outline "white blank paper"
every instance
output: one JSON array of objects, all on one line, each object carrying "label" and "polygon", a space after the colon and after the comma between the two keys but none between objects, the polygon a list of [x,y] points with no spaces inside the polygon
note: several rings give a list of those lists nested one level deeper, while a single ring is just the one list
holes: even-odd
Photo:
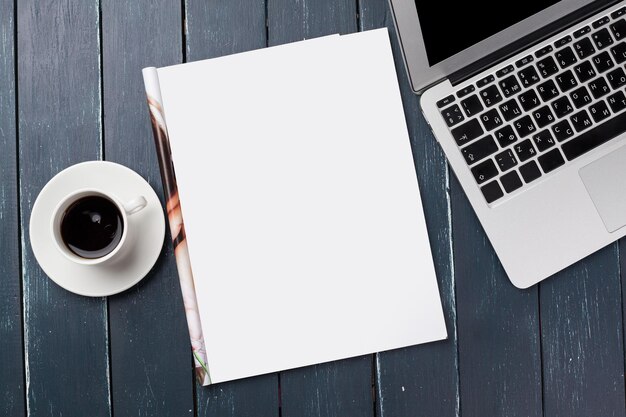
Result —
[{"label": "white blank paper", "polygon": [[157,70],[169,132],[212,382],[220,382],[446,338],[445,326],[387,29],[349,35],[333,36]]}]

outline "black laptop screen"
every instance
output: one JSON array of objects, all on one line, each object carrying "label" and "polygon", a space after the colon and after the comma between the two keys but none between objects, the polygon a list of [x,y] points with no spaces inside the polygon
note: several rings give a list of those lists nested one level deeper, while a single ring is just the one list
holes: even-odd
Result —
[{"label": "black laptop screen", "polygon": [[529,0],[519,1],[515,0],[503,1],[483,0],[471,1],[439,0],[415,0],[429,64],[434,65],[508,27],[550,6],[559,2],[559,0]]}]

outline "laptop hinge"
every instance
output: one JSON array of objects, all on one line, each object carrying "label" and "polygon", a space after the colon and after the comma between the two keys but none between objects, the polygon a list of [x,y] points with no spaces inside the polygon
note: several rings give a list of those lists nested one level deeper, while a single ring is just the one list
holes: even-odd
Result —
[{"label": "laptop hinge", "polygon": [[482,71],[542,41],[567,28],[612,5],[617,3],[622,0],[598,0],[586,5],[571,13],[541,28],[478,60],[451,74],[448,78],[451,83],[455,86],[460,83]]}]

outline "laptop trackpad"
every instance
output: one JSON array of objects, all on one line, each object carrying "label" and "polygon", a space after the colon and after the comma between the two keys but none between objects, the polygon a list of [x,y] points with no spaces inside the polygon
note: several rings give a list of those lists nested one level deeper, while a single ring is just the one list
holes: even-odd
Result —
[{"label": "laptop trackpad", "polygon": [[579,174],[598,212],[601,217],[608,232],[613,232],[626,225],[626,145],[582,168],[579,170]]}]

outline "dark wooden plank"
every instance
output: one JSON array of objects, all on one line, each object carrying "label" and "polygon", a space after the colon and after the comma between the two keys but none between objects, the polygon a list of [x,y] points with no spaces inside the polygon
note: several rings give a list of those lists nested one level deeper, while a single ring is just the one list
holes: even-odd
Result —
[{"label": "dark wooden plank", "polygon": [[[626,336],[624,333],[624,326],[626,323],[626,238],[622,238],[617,242],[618,248],[618,252],[620,277],[621,289],[622,311],[622,334],[623,340]],[[624,356],[626,361],[626,342],[624,342]],[[625,366],[626,369],[626,363]]]},{"label": "dark wooden plank", "polygon": [[541,416],[542,410],[540,334],[537,286],[527,290],[519,290],[511,284],[456,178],[452,176],[451,181],[453,246],[457,301],[460,382],[461,392],[461,415],[466,417],[499,416]]},{"label": "dark wooden plank", "polygon": [[617,243],[601,250],[543,282],[540,287],[541,322],[543,354],[544,417],[571,416],[625,416],[624,401],[624,361],[621,287]]},{"label": "dark wooden plank", "polygon": [[268,42],[270,46],[339,33],[343,34],[358,31],[356,2],[352,0],[267,0]]},{"label": "dark wooden plank", "polygon": [[[194,402],[190,344],[175,263],[168,233],[164,251],[150,274],[135,287],[124,293],[109,298],[109,308],[113,409],[114,415],[193,415]],[[128,166],[147,179],[161,197],[162,187],[149,120],[141,71],[142,67],[171,65],[182,62],[182,14],[180,2],[162,1],[132,1],[114,0],[102,2],[104,123],[105,159]]]},{"label": "dark wooden plank", "polygon": [[377,363],[377,375],[378,411],[379,416],[407,416],[420,409],[420,415],[446,417],[459,415],[459,392],[456,323],[455,286],[452,268],[450,209],[447,163],[444,155],[423,118],[419,105],[419,97],[411,91],[387,0],[360,0],[360,22],[362,30],[384,27],[389,28],[397,71],[421,194],[443,305],[449,337],[446,341],[417,346],[378,354]]},{"label": "dark wooden plank", "polygon": [[[228,0],[186,0],[186,42],[187,60],[192,61],[211,58],[266,47],[265,6],[264,1],[250,0],[236,1]],[[222,383],[207,387],[196,387],[198,416],[251,416],[278,416],[279,410],[278,380],[277,373],[238,381]]]},{"label": "dark wooden plank", "polygon": [[282,372],[281,377],[282,416],[286,417],[297,416],[335,416],[340,417],[353,416],[366,417],[375,415],[374,406],[372,372],[372,364],[373,354],[354,358],[333,362]]},{"label": "dark wooden plank", "polygon": [[[293,370],[281,373],[282,417],[300,416],[353,416],[366,417],[374,414],[372,378],[372,355],[363,357]],[[356,4],[355,0],[317,0],[313,1],[269,0],[267,5],[268,13],[268,42],[270,46],[337,33],[350,33],[358,30]]]},{"label": "dark wooden plank", "polygon": [[17,181],[17,154],[15,86],[15,73],[14,4],[13,0],[0,0],[0,184],[0,252],[3,256],[0,260],[0,293],[2,297],[0,304],[0,416],[25,416],[24,364],[23,360],[20,270],[19,231]]},{"label": "dark wooden plank", "polygon": [[224,417],[276,417],[280,416],[277,376],[274,374],[222,383],[206,387],[197,386],[197,417],[211,417],[215,416]]},{"label": "dark wooden plank", "polygon": [[27,404],[29,416],[74,415],[110,416],[110,408],[106,303],[104,299],[82,297],[63,290],[47,278],[36,262],[28,240],[28,224],[33,203],[42,187],[54,174],[74,163],[99,158],[101,148],[99,46],[98,35],[99,15],[97,2],[75,2],[52,0],[23,0],[18,2],[18,72],[20,197],[23,238],[23,283]]},{"label": "dark wooden plank", "polygon": [[265,2],[257,0],[186,0],[186,41],[187,61],[193,61],[227,55],[266,47]]}]

